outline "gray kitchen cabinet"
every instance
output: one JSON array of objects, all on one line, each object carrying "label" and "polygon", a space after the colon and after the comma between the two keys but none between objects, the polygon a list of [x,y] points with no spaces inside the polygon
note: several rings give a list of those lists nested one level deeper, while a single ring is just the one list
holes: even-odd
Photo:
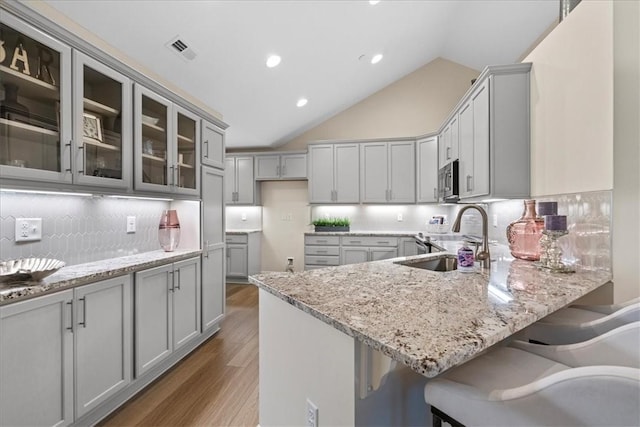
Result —
[{"label": "gray kitchen cabinet", "polygon": [[417,189],[417,203],[427,203],[438,202],[438,138],[434,136],[416,141],[416,153]]},{"label": "gray kitchen cabinet", "polygon": [[309,168],[308,172],[309,180],[309,199],[311,204],[360,203],[359,144],[351,143],[337,143],[333,144],[309,144]]},{"label": "gray kitchen cabinet", "polygon": [[134,168],[135,176],[134,187],[139,190],[169,192],[199,196],[200,142],[200,119],[185,109],[139,84],[134,84]]},{"label": "gray kitchen cabinet", "polygon": [[249,232],[241,233],[226,233],[226,248],[227,252],[226,269],[226,276],[229,281],[235,281],[246,282],[249,275],[256,274],[260,271],[260,243],[261,237],[260,232]]},{"label": "gray kitchen cabinet", "polygon": [[135,301],[134,305],[135,353],[135,376],[138,378],[165,359],[175,350],[199,334],[200,299],[200,262],[198,257],[171,264],[142,271],[135,273]]},{"label": "gray kitchen cabinet", "polygon": [[367,262],[370,261],[369,248],[365,247],[346,247],[342,246],[341,249],[341,260],[340,264],[344,265]]},{"label": "gray kitchen cabinet", "polygon": [[393,258],[398,256],[398,237],[374,236],[341,236],[340,262],[342,265],[380,260],[385,259]]},{"label": "gray kitchen cabinet", "polygon": [[73,321],[72,317],[73,291],[68,290],[0,307],[0,425],[7,426],[19,425],[64,426],[73,423]]},{"label": "gray kitchen cabinet", "polygon": [[206,331],[217,326],[224,315],[225,309],[225,263],[224,200],[224,171],[207,167],[202,167],[202,220],[203,244],[201,284],[202,288],[201,302],[202,308],[202,332]]},{"label": "gray kitchen cabinet", "polygon": [[131,313],[131,291],[130,276],[127,275],[79,287],[74,289],[75,312],[74,321],[75,349],[75,415],[76,419],[97,407],[124,388],[130,383],[132,376],[132,336]]},{"label": "gray kitchen cabinet", "polygon": [[457,112],[459,123],[459,190],[461,199],[488,198],[521,198],[528,197],[530,192],[530,91],[529,76],[531,64],[518,64],[505,66],[488,67],[462,101]]},{"label": "gray kitchen cabinet", "polygon": [[[123,188],[131,188],[133,146],[131,137],[132,125],[131,82],[129,78],[74,49],[73,54],[74,89],[73,94],[73,138],[72,171],[74,183],[105,187]],[[83,125],[97,119],[99,131],[91,136]]]},{"label": "gray kitchen cabinet", "polygon": [[340,265],[340,237],[336,236],[322,236],[324,235],[312,236],[307,235],[304,237],[305,249],[305,270],[309,270],[314,269]]},{"label": "gray kitchen cabinet", "polygon": [[458,159],[459,143],[459,138],[458,119],[455,115],[446,125],[440,135],[438,142],[438,168],[441,168],[452,161]]},{"label": "gray kitchen cabinet", "polygon": [[225,165],[224,161],[225,155],[225,132],[220,128],[212,123],[202,119],[201,126],[201,139],[202,143],[201,154],[201,161],[202,165],[209,166],[220,169],[224,169]]},{"label": "gray kitchen cabinet", "polygon": [[257,203],[258,196],[254,174],[254,156],[228,156],[225,161],[225,203],[233,205],[252,205]]},{"label": "gray kitchen cabinet", "polygon": [[382,248],[374,247],[370,247],[369,250],[369,257],[370,261],[376,261],[386,259],[394,258],[398,256],[398,251],[397,247]]},{"label": "gray kitchen cabinet", "polygon": [[399,239],[398,252],[398,256],[404,257],[409,256],[418,255],[418,249],[416,244],[416,240],[412,237],[403,237]]},{"label": "gray kitchen cabinet", "polygon": [[255,155],[255,180],[266,180],[307,179],[307,156],[305,152],[290,152],[290,153],[259,155]]},{"label": "gray kitchen cabinet", "polygon": [[415,141],[396,141],[394,142],[376,142],[360,144],[360,167],[361,202],[366,203],[415,203]]}]

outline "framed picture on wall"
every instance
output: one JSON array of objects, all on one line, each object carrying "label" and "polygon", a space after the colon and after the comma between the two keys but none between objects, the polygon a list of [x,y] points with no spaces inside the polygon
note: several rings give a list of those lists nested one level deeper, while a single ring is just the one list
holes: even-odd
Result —
[{"label": "framed picture on wall", "polygon": [[85,112],[83,116],[83,137],[95,140],[101,142],[103,141],[102,124],[101,118],[95,115],[91,114]]}]

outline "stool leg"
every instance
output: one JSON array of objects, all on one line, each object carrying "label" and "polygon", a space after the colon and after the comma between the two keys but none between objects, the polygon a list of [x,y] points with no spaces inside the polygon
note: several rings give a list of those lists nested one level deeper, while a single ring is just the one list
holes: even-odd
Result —
[{"label": "stool leg", "polygon": [[442,427],[442,421],[449,423],[453,427],[466,427],[461,423],[433,406],[431,406],[432,420],[433,427]]}]

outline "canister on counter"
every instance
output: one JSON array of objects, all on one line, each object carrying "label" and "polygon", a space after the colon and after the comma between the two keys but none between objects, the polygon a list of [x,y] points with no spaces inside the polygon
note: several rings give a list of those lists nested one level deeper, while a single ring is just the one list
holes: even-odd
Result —
[{"label": "canister on counter", "polygon": [[475,272],[475,262],[474,251],[468,247],[466,241],[457,253],[457,261],[458,265],[457,267],[458,271],[468,273]]}]

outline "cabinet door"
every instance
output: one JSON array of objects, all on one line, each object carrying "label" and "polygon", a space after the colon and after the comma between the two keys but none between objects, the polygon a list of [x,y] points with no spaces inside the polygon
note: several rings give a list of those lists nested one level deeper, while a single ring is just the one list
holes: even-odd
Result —
[{"label": "cabinet door", "polygon": [[254,163],[253,157],[236,157],[236,204],[246,204],[250,205],[254,203],[255,197]]},{"label": "cabinet door", "polygon": [[225,312],[225,272],[224,268],[225,256],[224,250],[225,246],[224,243],[205,247],[202,260],[202,332],[216,326],[221,320]]},{"label": "cabinet door", "polygon": [[[334,203],[334,147],[331,143],[324,145],[309,145],[309,197],[310,203]],[[337,146],[336,148],[336,158],[338,155]],[[353,164],[349,166],[353,169]]]},{"label": "cabinet door", "polygon": [[412,140],[404,142],[392,142],[388,144],[388,186],[389,190],[388,197],[388,201],[392,203],[415,203],[415,187],[416,183],[415,166],[415,144]]},{"label": "cabinet door", "polygon": [[394,258],[398,256],[398,251],[397,247],[391,248],[380,247],[380,248],[373,247],[368,250],[370,254],[369,259],[371,261],[375,261],[387,259]]},{"label": "cabinet door", "polygon": [[259,156],[255,156],[255,180],[268,180],[279,179],[281,174],[280,155],[261,155]]},{"label": "cabinet door", "polygon": [[135,189],[169,192],[172,176],[170,168],[173,164],[173,147],[169,136],[174,134],[171,116],[171,104],[168,100],[137,84],[134,87],[134,137]]},{"label": "cabinet door", "polygon": [[131,296],[130,277],[128,275],[76,288],[74,292],[76,305],[75,328],[76,364],[75,376],[76,396],[75,415],[77,419],[98,406],[130,383],[131,379],[132,353]]},{"label": "cabinet door", "polygon": [[417,168],[416,166],[418,189],[417,201],[425,203],[434,202],[438,202],[438,164],[437,166],[438,143],[437,138],[433,137],[418,141],[417,144]]},{"label": "cabinet door", "polygon": [[235,157],[227,157],[225,160],[225,197],[224,199],[226,204],[235,204],[236,186],[236,166]]},{"label": "cabinet door", "polygon": [[221,169],[225,167],[224,161],[225,155],[225,136],[224,131],[208,121],[202,120],[201,125],[202,139],[202,155],[201,159],[203,165],[210,166]]},{"label": "cabinet door", "polygon": [[414,238],[401,238],[399,243],[398,256],[404,256],[404,257],[416,255],[418,254],[418,249]]},{"label": "cabinet door", "polygon": [[170,166],[170,182],[172,186],[171,191],[183,194],[199,195],[200,175],[200,120],[197,116],[179,106],[173,105],[173,125],[172,127],[175,131],[171,138],[173,144],[172,151],[172,163]]},{"label": "cabinet door", "polygon": [[206,167],[202,168],[202,218],[203,246],[205,250],[208,245],[220,243],[224,243],[225,239],[224,208],[224,172],[220,170]]},{"label": "cabinet door", "polygon": [[461,108],[459,115],[459,194],[461,198],[467,197],[471,196],[471,183],[470,181],[473,176],[474,147],[473,112],[473,105],[471,100]]},{"label": "cabinet door", "polygon": [[0,308],[0,425],[5,426],[23,425],[27,426],[64,426],[73,422],[73,368],[72,291],[68,290],[1,307]]},{"label": "cabinet door", "polygon": [[227,244],[227,261],[226,276],[231,277],[248,277],[248,248],[246,244]]},{"label": "cabinet door", "polygon": [[51,182],[71,182],[73,173],[71,162],[72,151],[71,48],[37,30],[3,10],[0,14],[0,32],[3,43],[0,47],[4,59],[0,67],[0,97],[3,101],[0,110],[0,176],[7,178],[29,179]]},{"label": "cabinet door", "polygon": [[441,168],[451,161],[451,147],[450,143],[451,139],[451,130],[450,126],[446,126],[440,135],[439,140],[439,156],[438,167]]},{"label": "cabinet door", "polygon": [[172,325],[170,288],[172,287],[172,265],[153,268],[135,273],[135,301],[134,305],[135,351],[135,376],[139,377],[171,354],[172,348]]},{"label": "cabinet door", "polygon": [[471,180],[471,193],[475,196],[489,194],[489,128],[489,80],[485,80],[484,84],[478,88],[477,92],[472,96],[473,108],[473,169],[474,173]]},{"label": "cabinet door", "polygon": [[361,161],[361,165],[360,178],[362,203],[386,203],[389,199],[389,187],[387,171],[388,171],[388,147],[386,142],[379,143],[365,143],[360,145]]},{"label": "cabinet door", "polygon": [[335,193],[334,201],[338,203],[360,203],[360,168],[361,166],[359,148],[358,144],[349,144],[339,143],[335,144],[334,167],[334,184]]},{"label": "cabinet door", "polygon": [[282,179],[307,179],[307,155],[303,153],[297,154],[287,154],[281,155],[281,167],[280,174]]},{"label": "cabinet door", "polygon": [[74,174],[78,183],[109,187],[126,188],[131,186],[132,158],[133,151],[132,134],[131,82],[128,78],[79,52],[74,51],[74,130],[75,151]]},{"label": "cabinet door", "polygon": [[369,262],[369,252],[368,248],[364,247],[341,247],[341,253],[340,264],[343,265],[358,263]]},{"label": "cabinet door", "polygon": [[451,120],[449,125],[450,131],[449,145],[451,148],[451,161],[459,159],[459,134],[458,117],[456,116]]},{"label": "cabinet door", "polygon": [[200,258],[194,258],[182,261],[174,263],[173,279],[173,285],[170,289],[173,293],[173,351],[177,350],[192,339],[198,336],[200,332],[200,292],[201,288],[200,283]]}]

